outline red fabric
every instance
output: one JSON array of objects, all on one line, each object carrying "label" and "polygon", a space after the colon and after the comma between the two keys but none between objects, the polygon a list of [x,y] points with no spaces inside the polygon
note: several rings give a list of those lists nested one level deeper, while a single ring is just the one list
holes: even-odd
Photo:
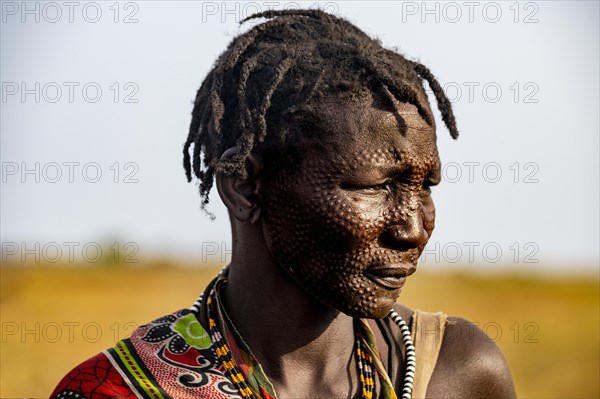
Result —
[{"label": "red fabric", "polygon": [[276,399],[268,393],[263,387],[259,387],[261,395],[262,395],[263,399]]},{"label": "red fabric", "polygon": [[107,357],[103,352],[82,363],[69,372],[60,382],[52,394],[51,398],[73,398],[65,393],[71,392],[78,393],[80,398],[91,399],[106,399],[110,398],[127,399],[135,399],[136,395],[131,391],[128,385],[121,375],[113,366]]}]

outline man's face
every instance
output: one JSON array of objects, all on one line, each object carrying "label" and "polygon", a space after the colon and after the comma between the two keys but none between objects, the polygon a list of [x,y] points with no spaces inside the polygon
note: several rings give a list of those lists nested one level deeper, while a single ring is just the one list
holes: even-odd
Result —
[{"label": "man's face", "polygon": [[399,295],[406,277],[415,271],[418,259],[434,228],[435,211],[429,187],[440,181],[440,164],[436,144],[435,130],[420,117],[414,105],[396,102],[393,107],[379,98],[367,97],[359,100],[329,101],[322,104],[320,132],[310,132],[311,137],[323,137],[301,147],[300,165],[293,171],[279,171],[266,181],[263,199],[263,230],[267,244],[273,256],[301,287],[322,302],[347,314],[358,317],[379,318],[386,316]]}]

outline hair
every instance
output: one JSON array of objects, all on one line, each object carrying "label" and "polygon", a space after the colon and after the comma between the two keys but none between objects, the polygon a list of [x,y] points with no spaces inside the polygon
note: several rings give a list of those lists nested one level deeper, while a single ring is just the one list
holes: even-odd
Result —
[{"label": "hair", "polygon": [[[428,124],[435,125],[423,86],[423,80],[427,81],[434,94],[443,120],[453,138],[459,137],[451,105],[441,86],[426,66],[408,59],[396,52],[383,48],[379,40],[373,39],[348,21],[319,10],[270,10],[247,17],[240,24],[252,19],[263,18],[269,19],[234,39],[219,57],[199,88],[194,103],[188,137],[183,150],[183,164],[188,182],[192,181],[192,171],[200,181],[201,208],[205,210],[216,171],[229,175],[236,174],[246,178],[246,160],[250,153],[281,153],[298,142],[304,132],[316,132],[305,126],[318,126],[318,101],[333,95],[342,96],[357,94],[368,90],[391,95],[399,101],[412,103]],[[220,159],[224,151],[231,147],[237,147],[237,154],[230,159]],[[190,149],[193,143],[193,152],[190,158]]]}]

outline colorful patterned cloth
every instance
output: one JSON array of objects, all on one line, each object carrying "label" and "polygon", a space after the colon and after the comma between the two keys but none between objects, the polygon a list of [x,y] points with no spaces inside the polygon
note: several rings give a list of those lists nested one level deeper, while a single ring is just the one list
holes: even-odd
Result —
[{"label": "colorful patterned cloth", "polygon": [[[187,399],[223,399],[242,398],[225,374],[224,370],[215,357],[210,336],[198,320],[199,316],[192,310],[184,309],[154,321],[135,330],[130,338],[118,342],[116,346],[101,353],[79,365],[65,376],[51,395],[55,399],[75,399],[139,398],[156,399],[168,398]],[[219,303],[218,310],[218,322],[238,366],[255,396],[264,399],[276,399],[274,388]],[[378,398],[397,399],[385,370],[379,358],[373,334],[366,320],[360,320],[357,324],[368,351],[373,358],[378,379],[377,384]],[[214,289],[214,281],[209,288]],[[192,309],[197,309],[198,302]]]},{"label": "colorful patterned cloth", "polygon": [[241,398],[233,385],[223,373],[223,369],[216,362],[211,349],[212,343],[208,335],[191,310],[184,309],[156,320],[135,330],[130,338],[118,342],[116,346],[97,355],[78,366],[65,376],[52,394],[51,398],[70,399],[144,398],[153,399],[171,398],[184,399],[224,399]]}]

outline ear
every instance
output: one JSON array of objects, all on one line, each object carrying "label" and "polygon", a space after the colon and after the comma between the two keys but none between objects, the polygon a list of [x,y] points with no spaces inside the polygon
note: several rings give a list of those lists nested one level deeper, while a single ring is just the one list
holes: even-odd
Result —
[{"label": "ear", "polygon": [[[247,173],[247,178],[242,178],[236,174],[228,176],[221,172],[217,172],[216,177],[217,190],[223,202],[228,209],[231,215],[241,222],[247,222],[254,223],[259,220],[261,211],[259,200],[259,193],[261,185],[262,169],[262,162],[258,156],[250,154],[247,159],[246,163]],[[222,154],[221,159],[230,159],[239,153],[237,148],[233,147],[228,149]]]}]

